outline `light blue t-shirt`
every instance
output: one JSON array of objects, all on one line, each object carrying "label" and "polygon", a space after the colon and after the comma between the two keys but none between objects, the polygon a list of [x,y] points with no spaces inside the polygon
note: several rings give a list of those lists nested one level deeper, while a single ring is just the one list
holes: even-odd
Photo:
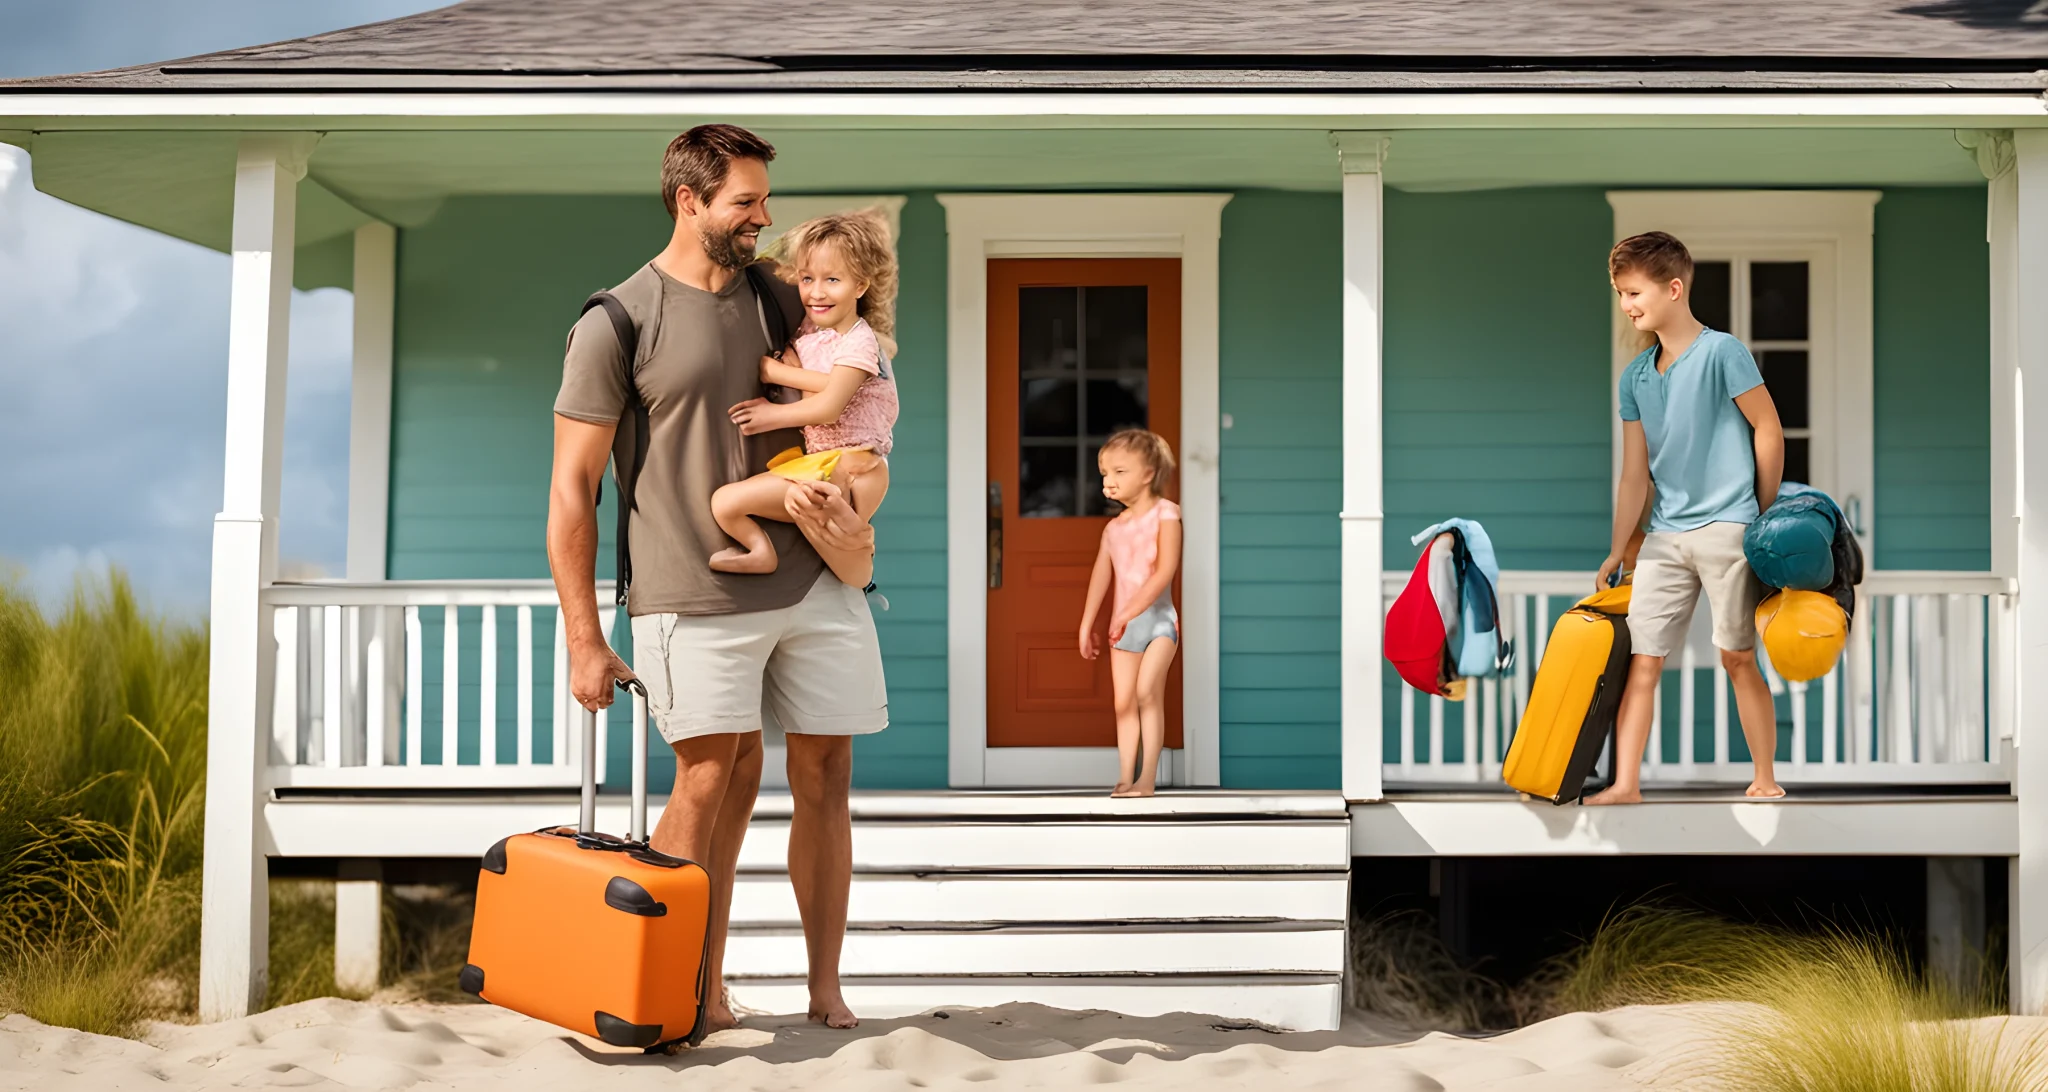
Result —
[{"label": "light blue t-shirt", "polygon": [[1688,531],[1716,522],[1750,523],[1757,518],[1753,430],[1733,400],[1764,382],[1748,349],[1730,334],[1705,329],[1661,376],[1655,367],[1660,348],[1653,345],[1626,366],[1619,383],[1620,419],[1642,422],[1656,496],[1649,530],[1667,533]]}]

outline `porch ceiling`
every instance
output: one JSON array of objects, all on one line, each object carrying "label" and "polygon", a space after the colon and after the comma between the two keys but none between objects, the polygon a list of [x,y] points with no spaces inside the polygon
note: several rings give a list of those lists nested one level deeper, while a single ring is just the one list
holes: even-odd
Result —
[{"label": "porch ceiling", "polygon": [[[802,128],[770,124],[758,130],[779,147],[775,181],[783,193],[945,190],[1162,190],[1263,188],[1336,192],[1341,175],[1324,129],[948,129]],[[1947,128],[1447,129],[1407,129],[1394,133],[1385,178],[1398,189],[1432,191],[1568,185],[1731,187],[1950,185],[1982,183],[1974,163]],[[300,287],[349,283],[342,238],[372,217],[408,227],[426,222],[448,196],[488,194],[653,194],[660,156],[673,131],[663,130],[342,130],[329,132],[315,148],[299,199]],[[237,133],[230,131],[74,130],[36,133],[0,132],[0,138],[32,150],[36,187],[64,200],[217,249],[228,246]]]}]

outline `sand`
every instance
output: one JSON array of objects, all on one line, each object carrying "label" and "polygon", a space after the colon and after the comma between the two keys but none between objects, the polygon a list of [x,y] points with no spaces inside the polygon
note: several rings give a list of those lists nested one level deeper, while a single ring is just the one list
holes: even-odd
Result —
[{"label": "sand", "polygon": [[1487,1039],[1407,1032],[1352,1015],[1336,1033],[1280,1033],[1204,1016],[1141,1018],[1022,1005],[949,1010],[838,1031],[806,1024],[801,1017],[751,1017],[743,1028],[714,1035],[699,1049],[670,1058],[623,1051],[488,1005],[368,1004],[327,998],[211,1025],[157,1024],[143,1043],[50,1027],[18,1014],[0,1019],[0,1089],[79,1090],[310,1087],[377,1089],[499,1089],[514,1092],[566,1092],[587,1087],[734,1090],[1068,1089],[1096,1083],[1143,1089],[1373,1089],[1380,1092],[1486,1089],[1569,1092],[1637,1089],[1697,1052],[1708,1041],[1706,1010],[1681,1005],[1570,1015]]}]

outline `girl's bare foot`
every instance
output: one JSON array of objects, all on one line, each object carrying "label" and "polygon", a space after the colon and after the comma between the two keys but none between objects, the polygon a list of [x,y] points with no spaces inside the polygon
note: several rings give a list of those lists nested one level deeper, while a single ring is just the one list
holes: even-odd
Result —
[{"label": "girl's bare foot", "polygon": [[746,574],[766,574],[776,571],[778,559],[774,553],[767,551],[753,552],[737,548],[728,548],[714,553],[709,559],[709,567],[716,571]]},{"label": "girl's bare foot", "polygon": [[1786,796],[1786,791],[1773,780],[1760,778],[1749,785],[1745,791],[1745,796],[1749,798],[1766,800],[1781,799]]},{"label": "girl's bare foot", "polygon": [[1640,791],[1634,788],[1624,789],[1619,786],[1612,786],[1591,796],[1582,798],[1581,805],[1593,806],[1642,803],[1642,797]]},{"label": "girl's bare foot", "polygon": [[1131,787],[1131,783],[1120,781],[1114,786],[1110,795],[1113,799],[1123,797],[1129,794]]},{"label": "girl's bare foot", "polygon": [[1146,781],[1140,781],[1126,786],[1121,786],[1119,790],[1111,795],[1123,798],[1137,798],[1150,797],[1155,794],[1155,788],[1153,783]]}]

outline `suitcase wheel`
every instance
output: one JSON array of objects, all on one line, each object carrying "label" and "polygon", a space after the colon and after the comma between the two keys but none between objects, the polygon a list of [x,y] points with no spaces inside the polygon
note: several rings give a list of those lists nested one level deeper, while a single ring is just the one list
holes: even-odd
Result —
[{"label": "suitcase wheel", "polygon": [[480,998],[485,982],[485,973],[483,969],[472,964],[465,964],[458,976],[458,984],[461,990],[467,993]]},{"label": "suitcase wheel", "polygon": [[648,1048],[660,1041],[662,1026],[658,1024],[646,1025],[634,1024],[600,1010],[594,1013],[594,1025],[601,1041],[614,1046]]}]

